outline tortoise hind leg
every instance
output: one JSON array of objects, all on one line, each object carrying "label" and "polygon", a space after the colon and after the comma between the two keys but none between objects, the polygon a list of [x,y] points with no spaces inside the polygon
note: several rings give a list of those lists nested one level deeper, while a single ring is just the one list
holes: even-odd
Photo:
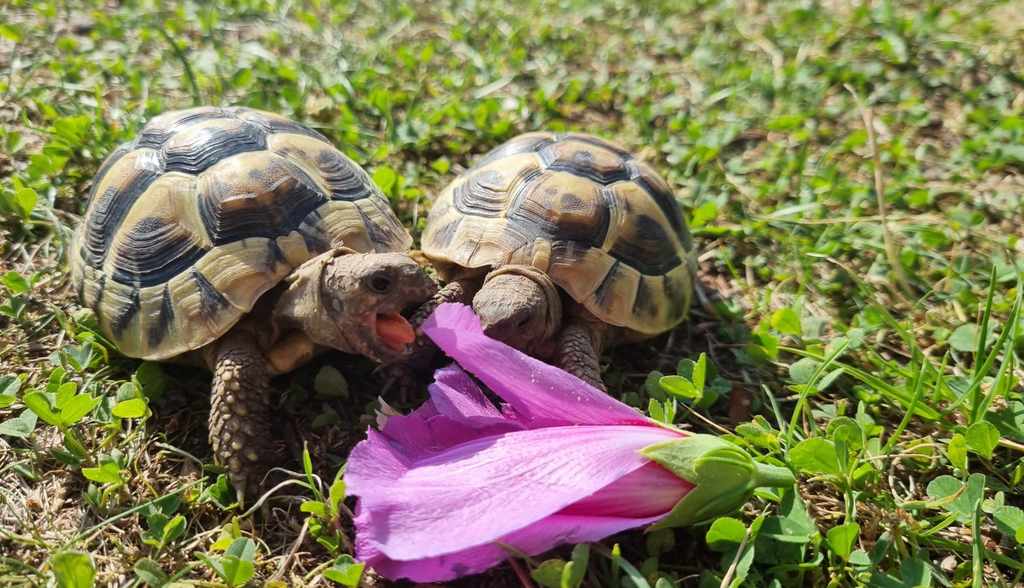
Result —
[{"label": "tortoise hind leg", "polygon": [[603,391],[607,390],[601,378],[599,359],[604,341],[609,333],[607,324],[599,321],[572,318],[562,330],[559,336],[557,347],[557,362],[560,368],[571,374],[576,376],[598,389]]},{"label": "tortoise hind leg", "polygon": [[229,480],[237,491],[239,506],[243,505],[246,493],[256,488],[272,457],[269,420],[269,381],[266,362],[252,336],[244,331],[238,330],[223,337],[217,345],[209,423],[211,444],[213,448],[215,463],[225,469]]}]

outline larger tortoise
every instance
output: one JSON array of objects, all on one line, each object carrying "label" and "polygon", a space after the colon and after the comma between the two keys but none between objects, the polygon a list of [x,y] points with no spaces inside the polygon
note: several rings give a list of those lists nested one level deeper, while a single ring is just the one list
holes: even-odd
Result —
[{"label": "larger tortoise", "polygon": [[669,184],[649,165],[613,143],[591,135],[536,132],[520,135],[492,150],[440,193],[429,213],[421,248],[447,284],[428,307],[444,301],[470,301],[487,334],[527,353],[556,360],[561,367],[603,390],[598,360],[603,349],[619,343],[641,340],[668,330],[684,320],[692,295],[696,271],[695,246]]},{"label": "larger tortoise", "polygon": [[408,351],[414,332],[400,312],[420,306],[437,288],[407,253],[412,241],[367,173],[315,131],[275,114],[248,109],[203,107],[164,114],[153,119],[134,139],[111,154],[94,177],[88,207],[72,246],[72,277],[82,305],[96,311],[101,332],[125,355],[150,360],[200,360],[214,371],[209,433],[216,463],[224,466],[241,500],[269,459],[268,377],[293,370],[327,348],[363,355],[377,361],[392,361]]}]

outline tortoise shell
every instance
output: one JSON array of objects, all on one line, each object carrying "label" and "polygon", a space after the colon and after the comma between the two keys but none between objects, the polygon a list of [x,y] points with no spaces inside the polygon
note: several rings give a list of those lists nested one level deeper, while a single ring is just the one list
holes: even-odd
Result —
[{"label": "tortoise shell", "polygon": [[217,340],[251,309],[259,297],[312,257],[342,245],[358,252],[406,252],[413,243],[381,192],[362,168],[313,130],[275,114],[250,109],[205,107],[167,113],[152,119],[135,138],[112,153],[95,174],[86,211],[72,244],[72,278],[82,305],[96,311],[102,333],[126,355],[151,360],[169,359]]},{"label": "tortoise shell", "polygon": [[692,296],[696,265],[694,245],[680,208],[669,185],[651,166],[609,141],[585,134],[526,133],[498,146],[443,190],[430,211],[422,239],[424,254],[431,259],[441,277],[449,281],[465,268],[494,268],[509,264],[529,264],[545,272],[557,286],[601,320],[646,335],[661,333],[684,319]]}]

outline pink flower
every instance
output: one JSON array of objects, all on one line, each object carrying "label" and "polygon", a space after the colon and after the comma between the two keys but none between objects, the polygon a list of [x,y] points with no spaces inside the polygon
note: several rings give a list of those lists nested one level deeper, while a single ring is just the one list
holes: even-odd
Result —
[{"label": "pink flower", "polygon": [[[661,521],[662,526],[697,522],[734,510],[749,498],[754,486],[793,479],[786,469],[765,478],[764,464],[754,464],[748,454],[715,437],[687,434],[651,420],[577,378],[485,336],[478,318],[463,304],[441,304],[422,329],[442,349],[508,403],[496,409],[466,373],[454,365],[438,370],[430,387],[431,399],[409,416],[390,416],[380,432],[372,431],[351,453],[344,477],[348,493],[359,497],[355,518],[357,557],[386,578],[407,578],[420,582],[441,581],[484,571],[513,554],[500,543],[532,556],[562,544],[595,541],[625,530]],[[700,463],[706,455],[715,454],[711,464]]]}]

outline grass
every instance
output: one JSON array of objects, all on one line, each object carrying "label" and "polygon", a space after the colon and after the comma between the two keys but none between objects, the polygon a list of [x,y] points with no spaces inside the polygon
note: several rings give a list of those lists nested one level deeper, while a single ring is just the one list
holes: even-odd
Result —
[{"label": "grass", "polygon": [[[58,576],[63,586],[118,585],[352,584],[359,573],[348,558],[351,529],[335,474],[373,416],[381,381],[364,362],[334,354],[275,382],[294,476],[268,500],[268,517],[238,511],[206,445],[207,374],[127,360],[95,339],[69,293],[66,249],[94,172],[105,156],[161,111],[201,104],[242,105],[271,110],[315,127],[371,172],[417,237],[433,196],[479,154],[522,131],[578,129],[613,138],[652,162],[675,187],[699,245],[702,290],[688,321],[673,334],[609,353],[606,378],[613,393],[653,415],[699,431],[723,433],[752,452],[800,472],[797,489],[755,497],[745,511],[706,527],[622,534],[599,544],[545,555],[587,570],[562,581],[558,562],[522,562],[452,584],[462,586],[668,586],[1021,586],[1024,570],[1024,409],[1019,252],[1024,207],[1024,5],[1019,1],[713,1],[338,2],[110,3],[85,0],[11,0],[0,6],[0,537],[0,585],[43,586]],[[701,353],[716,371],[698,397],[680,395],[662,375],[689,375]],[[394,406],[407,412],[422,398]]]}]

